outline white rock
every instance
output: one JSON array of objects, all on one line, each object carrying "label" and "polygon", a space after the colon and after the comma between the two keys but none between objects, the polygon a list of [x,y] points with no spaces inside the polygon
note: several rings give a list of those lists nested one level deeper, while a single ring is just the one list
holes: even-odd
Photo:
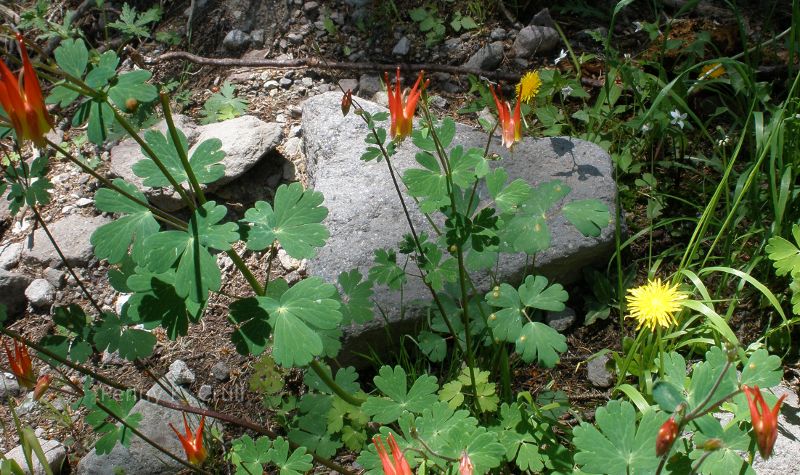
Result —
[{"label": "white rock", "polygon": [[190,370],[185,362],[181,360],[176,360],[170,365],[167,377],[175,384],[179,385],[190,384],[195,381],[195,374]]},{"label": "white rock", "polygon": [[35,279],[26,289],[24,294],[33,307],[41,308],[42,307],[48,307],[54,303],[55,297],[55,288],[45,279]]},{"label": "white rock", "polygon": [[[51,472],[56,474],[60,473],[64,461],[66,457],[66,448],[59,441],[53,440],[49,440],[37,439],[44,453],[46,461],[50,468]],[[6,458],[14,460],[21,466],[26,473],[30,473],[24,454],[23,447],[20,445],[5,454]],[[43,466],[35,455],[33,455],[33,475],[44,475],[46,472]]]},{"label": "white rock", "polygon": [[84,197],[77,200],[75,204],[79,207],[85,207],[91,205],[94,201],[90,198],[88,198]]},{"label": "white rock", "polygon": [[278,249],[277,256],[283,268],[289,271],[295,270],[299,268],[301,264],[299,260],[292,257],[288,255],[284,249]]},{"label": "white rock", "polygon": [[22,253],[22,245],[19,243],[8,243],[0,245],[0,268],[7,270],[15,267],[18,263]]}]

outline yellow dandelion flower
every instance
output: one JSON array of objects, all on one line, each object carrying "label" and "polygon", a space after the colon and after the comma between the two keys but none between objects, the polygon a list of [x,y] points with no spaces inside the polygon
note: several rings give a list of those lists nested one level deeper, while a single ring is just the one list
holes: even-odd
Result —
[{"label": "yellow dandelion flower", "polygon": [[530,71],[523,75],[516,87],[516,93],[519,101],[530,103],[535,98],[539,91],[542,84],[538,71]]},{"label": "yellow dandelion flower", "polygon": [[629,290],[629,294],[626,298],[629,310],[628,318],[635,318],[638,322],[637,330],[645,326],[652,331],[658,326],[665,327],[677,323],[673,314],[681,309],[681,303],[687,296],[678,290],[677,284],[671,287],[666,283],[662,283],[659,278],[642,286]]},{"label": "yellow dandelion flower", "polygon": [[716,79],[722,76],[726,73],[726,69],[724,67],[721,63],[713,63],[705,66],[701,69],[701,73],[698,79]]}]

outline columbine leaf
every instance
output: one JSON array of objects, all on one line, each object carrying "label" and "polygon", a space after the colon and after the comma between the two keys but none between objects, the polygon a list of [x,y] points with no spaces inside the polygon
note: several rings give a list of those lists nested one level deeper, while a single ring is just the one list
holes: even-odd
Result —
[{"label": "columbine leaf", "polygon": [[269,323],[274,333],[274,343],[272,354],[278,364],[285,366],[300,366],[308,364],[312,358],[323,355],[323,341],[319,330],[331,330],[337,327],[342,317],[336,297],[336,290],[334,286],[326,283],[319,277],[311,277],[300,282],[288,290],[278,299],[267,297],[258,297],[259,305],[269,313]]},{"label": "columbine leaf", "polygon": [[[188,178],[181,162],[170,133],[166,135],[156,130],[149,130],[143,135],[146,141],[171,176],[179,183],[186,182]],[[151,158],[147,157],[132,166],[132,171],[139,177],[143,179],[143,185],[150,187],[165,187],[170,186],[170,182]],[[185,134],[178,129],[177,133],[181,148],[188,153],[188,143]],[[147,156],[143,148],[141,153]]]},{"label": "columbine leaf", "polygon": [[187,334],[189,321],[197,321],[202,311],[202,306],[178,295],[174,288],[175,272],[167,272],[161,274],[141,273],[130,276],[127,281],[127,285],[134,293],[127,303],[127,318],[134,323],[143,323],[146,328],[153,327],[159,324],[165,328],[168,337],[172,340]]},{"label": "columbine leaf", "polygon": [[[135,259],[145,251],[143,243],[146,238],[158,232],[159,225],[151,211],[146,207],[132,201],[114,190],[102,188],[95,193],[95,205],[99,210],[107,212],[125,213],[125,215],[98,228],[89,239],[94,247],[94,254],[101,259],[107,259],[109,263],[116,264],[122,261],[127,254],[129,247],[133,246],[131,252]],[[113,183],[134,197],[146,203],[146,197],[132,184],[128,183],[121,179],[115,179]]]},{"label": "columbine leaf", "polygon": [[397,257],[395,251],[391,249],[375,249],[375,264],[369,271],[369,279],[374,282],[387,285],[390,289],[399,290],[406,281],[407,277],[403,269],[397,265],[396,261]]},{"label": "columbine leaf", "polygon": [[390,399],[371,397],[362,406],[365,414],[373,416],[373,420],[383,424],[387,424],[396,421],[406,412],[420,413],[425,409],[436,403],[438,399],[435,393],[438,388],[435,377],[427,375],[420,376],[414,383],[409,391],[407,387],[406,374],[402,367],[397,366],[393,369],[388,366],[383,366],[373,381],[380,391]]},{"label": "columbine leaf", "polygon": [[276,239],[290,256],[297,258],[312,258],[316,253],[315,247],[322,247],[329,236],[327,228],[321,223],[327,215],[327,209],[321,205],[324,199],[321,193],[304,189],[301,184],[293,183],[289,185],[281,185],[276,192],[273,209],[268,203],[262,201],[256,202],[254,208],[248,209],[245,215],[245,221],[252,224],[247,234],[247,248],[255,250],[262,250],[272,245]]},{"label": "columbine leaf", "polygon": [[680,388],[671,383],[664,381],[657,381],[652,390],[654,400],[659,406],[663,410],[670,413],[675,411],[679,404],[686,402],[682,388]]},{"label": "columbine leaf", "polygon": [[82,39],[66,39],[60,42],[59,47],[55,49],[54,56],[59,67],[69,74],[77,78],[82,78],[88,63],[89,54],[84,42]]},{"label": "columbine leaf", "polygon": [[770,355],[766,349],[759,349],[754,352],[742,369],[741,380],[741,384],[745,384],[749,386],[753,386],[757,385],[763,388],[773,387],[781,382],[783,373],[781,363],[781,359],[776,355]]},{"label": "columbine leaf", "polygon": [[108,90],[108,96],[120,110],[127,110],[126,102],[130,99],[134,99],[141,103],[151,102],[158,97],[158,92],[155,86],[147,83],[152,75],[149,71],[140,69],[118,75],[116,84]]},{"label": "columbine leaf", "polygon": [[637,427],[635,409],[629,402],[614,400],[596,411],[596,426],[583,422],[574,429],[574,442],[578,451],[575,455],[575,461],[585,473],[616,475],[621,474],[629,475],[655,473],[660,459],[656,456],[655,445],[658,429],[667,418],[667,414],[650,410],[646,411]]},{"label": "columbine leaf", "polygon": [[250,475],[256,473],[263,473],[263,465],[270,461],[269,450],[270,452],[271,441],[267,436],[260,437],[254,441],[249,435],[245,435],[240,438],[233,441],[230,456],[231,461],[236,469],[236,475]]},{"label": "columbine leaf", "polygon": [[[772,260],[778,276],[800,273],[800,249],[789,241],[779,236],[776,236],[769,239],[766,250],[770,259]],[[797,244],[800,245],[800,225],[794,224],[792,228],[792,234]]]},{"label": "columbine leaf", "polygon": [[[724,430],[719,421],[710,414],[701,418],[694,420],[692,424],[698,429],[694,437],[694,441],[697,447],[710,439],[716,439],[721,442],[721,447],[709,454],[706,459],[699,468],[698,473],[705,475],[723,474],[756,475],[752,466],[743,459],[739,452],[746,452],[751,445],[751,437],[734,423]],[[706,456],[707,451],[699,449],[695,449],[689,453],[689,457],[694,460]]]},{"label": "columbine leaf", "polygon": [[273,442],[273,446],[269,452],[269,458],[272,464],[278,467],[280,475],[301,475],[311,470],[312,466],[311,462],[313,459],[311,455],[306,453],[306,447],[299,447],[289,455],[289,443],[282,437],[278,437]]},{"label": "columbine leaf", "polygon": [[409,194],[417,198],[421,198],[420,209],[423,213],[432,212],[449,203],[449,198],[447,194],[447,178],[442,172],[438,162],[434,156],[427,152],[421,152],[416,154],[416,160],[424,168],[409,168],[404,173],[402,179],[408,189]]},{"label": "columbine leaf", "polygon": [[363,323],[370,321],[374,317],[373,310],[373,305],[371,298],[373,293],[372,288],[372,282],[368,280],[362,282],[362,275],[356,268],[348,272],[344,272],[339,275],[338,282],[341,287],[344,294],[341,311],[343,315],[342,324],[348,324],[352,322]]},{"label": "columbine leaf", "polygon": [[540,364],[546,367],[553,367],[558,361],[558,353],[567,351],[566,338],[551,327],[543,323],[537,322],[528,322],[523,327],[516,341],[516,350],[525,362],[530,362],[537,359]]},{"label": "columbine leaf", "polygon": [[567,293],[560,284],[553,284],[547,287],[548,281],[546,277],[538,275],[536,276],[528,275],[519,289],[519,296],[523,304],[528,307],[551,311],[562,311],[565,307],[564,303],[567,301],[568,297]]},{"label": "columbine leaf", "polygon": [[585,236],[589,236],[598,237],[603,229],[610,223],[610,214],[607,206],[602,202],[596,199],[571,201],[562,208],[563,215]]},{"label": "columbine leaf", "polygon": [[418,345],[420,349],[428,358],[432,362],[440,362],[444,360],[447,352],[447,348],[446,341],[440,335],[426,331],[424,331],[419,334],[418,341]]},{"label": "columbine leaf", "polygon": [[508,173],[502,168],[498,168],[486,175],[486,181],[488,190],[498,207],[503,212],[509,212],[514,210],[529,197],[532,189],[531,186],[521,179],[516,179],[507,186],[503,186],[508,178]]},{"label": "columbine leaf", "polygon": [[258,298],[252,297],[235,301],[230,308],[229,320],[237,326],[230,337],[239,353],[245,355],[259,355],[266,349],[271,331],[268,321],[269,316],[267,312],[260,304]]}]

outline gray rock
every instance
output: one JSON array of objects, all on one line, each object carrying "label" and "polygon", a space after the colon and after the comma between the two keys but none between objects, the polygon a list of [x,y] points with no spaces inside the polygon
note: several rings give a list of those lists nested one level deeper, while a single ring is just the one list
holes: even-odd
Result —
[{"label": "gray rock", "polygon": [[[307,172],[311,187],[323,194],[329,213],[325,221],[331,234],[327,243],[308,264],[308,272],[334,283],[340,273],[357,267],[365,276],[373,263],[375,249],[395,246],[408,231],[407,223],[390,180],[386,164],[378,161],[362,162],[359,158],[365,149],[366,125],[356,116],[342,117],[339,107],[341,93],[327,93],[305,100],[302,122],[304,133]],[[501,162],[511,179],[520,178],[535,185],[558,179],[573,190],[566,200],[595,198],[614,210],[616,184],[613,180],[610,157],[598,146],[578,139],[552,138],[537,140],[526,138],[515,146],[512,158]],[[613,249],[613,225],[606,227],[598,238],[584,236],[560,215],[548,218],[548,226],[553,237],[551,247],[536,256],[537,272],[565,284],[579,278],[583,267],[607,257]],[[374,300],[385,309],[394,335],[400,333],[424,313],[424,308],[410,303],[420,299],[429,300],[429,292],[422,282],[412,277],[404,289],[407,319],[400,321],[400,295],[382,287],[375,288]],[[380,344],[384,330],[382,318],[345,331],[348,350],[366,350],[367,343]],[[504,254],[498,265],[498,279],[515,285],[525,277],[526,255]],[[487,139],[485,133],[457,123],[454,145],[484,149]],[[416,147],[408,140],[398,146],[393,162],[399,175],[415,163]],[[413,211],[412,218],[418,231],[432,232],[419,212]],[[500,145],[499,136],[492,139],[489,151],[509,158],[509,152]],[[476,287],[489,290],[489,276],[481,273],[474,276]],[[375,113],[386,109],[368,101],[360,101],[368,112]],[[419,272],[411,265],[408,270],[412,274]]]},{"label": "gray rock", "polygon": [[551,327],[560,332],[564,332],[576,322],[576,311],[569,307],[567,307],[563,310],[558,312],[547,312],[545,319],[546,323]]},{"label": "gray rock", "polygon": [[0,244],[0,269],[9,270],[17,265],[22,254],[22,245],[19,243],[11,243],[9,242],[4,244]]},{"label": "gray rock", "polygon": [[263,46],[264,41],[265,37],[265,33],[263,29],[255,29],[250,34],[252,43],[257,47]]},{"label": "gray rock", "polygon": [[279,89],[280,85],[277,81],[273,80],[269,80],[264,83],[264,88],[267,92],[268,91],[275,89]]},{"label": "gray rock", "polygon": [[798,467],[797,455],[800,450],[800,415],[800,403],[796,389],[788,387],[783,383],[771,390],[776,396],[787,395],[781,408],[778,420],[778,434],[773,450],[772,456],[765,461],[756,450],[753,468],[758,475],[783,475],[793,473],[797,473]]},{"label": "gray rock", "polygon": [[554,28],[543,26],[530,25],[520,30],[512,46],[512,51],[516,57],[521,58],[529,59],[538,54],[544,54],[548,53],[557,47],[560,41],[558,33]]},{"label": "gray rock", "polygon": [[297,259],[292,257],[283,249],[278,249],[277,256],[281,265],[285,270],[290,271],[298,269],[301,265],[301,261]]},{"label": "gray rock", "polygon": [[497,69],[503,60],[503,42],[497,41],[482,47],[475,53],[471,56],[464,67],[481,69],[482,70],[489,71]]},{"label": "gray rock", "polygon": [[286,39],[291,43],[295,45],[300,45],[303,41],[303,37],[301,34],[295,33],[290,33],[286,35]]},{"label": "gray rock", "polygon": [[9,202],[4,196],[0,196],[0,224],[10,220],[12,216],[9,207]]},{"label": "gray rock", "polygon": [[289,78],[285,77],[284,77],[279,80],[279,84],[281,88],[288,89],[293,84],[293,80]]},{"label": "gray rock", "polygon": [[318,13],[319,8],[319,4],[314,1],[308,1],[303,4],[303,11],[305,15],[312,19],[316,17]]},{"label": "gray rock", "polygon": [[[338,81],[339,85],[344,92],[350,90],[355,93],[359,86],[359,81],[353,78],[345,78]],[[339,98],[341,104],[341,95]],[[341,108],[340,110],[340,116],[341,114]]]},{"label": "gray rock", "polygon": [[84,197],[85,198],[80,198],[76,200],[75,205],[80,208],[86,207],[92,204],[93,204],[94,200],[93,199]]},{"label": "gray rock", "polygon": [[[62,466],[66,458],[66,449],[64,445],[58,441],[54,440],[45,440],[38,437],[38,441],[44,453],[46,462],[50,469],[51,473],[57,474],[61,472]],[[6,459],[15,460],[26,473],[30,474],[25,457],[22,445],[20,445],[5,454]],[[47,473],[36,455],[32,453],[33,469],[32,475],[43,475]]]},{"label": "gray rock", "polygon": [[211,373],[213,377],[217,380],[221,382],[227,381],[230,377],[230,370],[228,366],[224,362],[220,361],[213,365],[211,369]]},{"label": "gray rock", "polygon": [[206,402],[210,401],[213,396],[213,386],[205,384],[200,387],[198,393],[198,397],[201,401]]},{"label": "gray rock", "polygon": [[39,308],[48,307],[52,305],[55,299],[55,288],[45,279],[35,279],[25,290],[25,296],[34,308]]},{"label": "gray rock", "polygon": [[251,40],[250,35],[238,29],[230,30],[223,40],[223,47],[230,52],[238,52],[248,46]]},{"label": "gray rock", "polygon": [[[67,261],[70,266],[79,267],[85,267],[92,257],[93,247],[89,238],[96,229],[110,221],[109,219],[101,216],[89,217],[73,214],[64,217],[49,225],[49,229]],[[43,266],[58,267],[61,263],[61,259],[43,229],[39,228],[34,233],[32,247],[23,251],[23,257]]]},{"label": "gray rock", "polygon": [[220,179],[209,185],[208,189],[212,190],[231,182],[242,176],[249,170],[265,155],[276,147],[282,139],[282,128],[277,123],[267,123],[253,116],[242,116],[237,118],[198,127],[198,134],[195,145],[189,149],[189,157],[195,152],[198,146],[206,140],[214,138],[221,140],[222,144],[221,150],[225,152],[225,157],[222,163],[225,165],[225,175]]},{"label": "gray rock", "polygon": [[195,375],[184,361],[180,360],[175,360],[170,366],[166,377],[171,380],[175,384],[179,385],[192,384],[195,380]]},{"label": "gray rock", "polygon": [[302,154],[302,139],[298,137],[291,137],[285,141],[283,147],[284,152],[284,156],[291,159],[298,157]]},{"label": "gray rock", "polygon": [[10,373],[1,372],[0,375],[0,401],[4,401],[10,397],[17,397],[20,393],[20,387],[14,375]]},{"label": "gray rock", "polygon": [[47,267],[43,273],[45,278],[54,288],[58,289],[62,288],[66,280],[66,272],[51,267]]},{"label": "gray rock", "polygon": [[9,316],[16,316],[24,311],[26,304],[26,300],[24,295],[24,291],[31,282],[31,278],[23,274],[0,269],[0,304],[5,305]]},{"label": "gray rock", "polygon": [[[145,195],[151,203],[167,211],[176,211],[184,206],[178,194],[167,188],[155,188],[145,187],[141,178],[135,175],[132,169],[133,165],[146,158],[140,147],[134,140],[129,138],[121,142],[112,148],[110,154],[110,171],[113,176],[120,177],[137,186]],[[182,131],[190,145],[195,142],[198,134],[197,126],[189,117],[179,114],[173,114],[173,120],[177,129]],[[151,129],[156,130],[168,136],[168,127],[164,119]]]},{"label": "gray rock", "polygon": [[608,369],[609,364],[612,360],[609,354],[604,354],[588,361],[586,367],[587,373],[587,377],[591,384],[599,388],[604,389],[610,387],[614,382],[614,373]]},{"label": "gray rock", "polygon": [[531,25],[539,26],[543,26],[555,29],[555,23],[551,16],[548,8],[544,8],[534,15],[529,23]]},{"label": "gray rock", "polygon": [[383,82],[381,76],[374,74],[362,74],[359,80],[358,86],[359,96],[370,100],[376,93],[383,90]]},{"label": "gray rock", "polygon": [[[81,459],[76,470],[77,475],[106,475],[116,473],[114,469],[121,468],[126,475],[171,475],[179,472],[184,467],[137,437],[133,437],[129,448],[117,444],[109,454],[98,455],[94,449]],[[138,413],[142,415],[138,428],[143,434],[170,452],[181,458],[185,457],[181,444],[169,426],[171,422],[179,431],[183,430],[183,419],[180,411],[167,408],[141,400],[134,405],[131,413]],[[195,407],[204,407],[201,402],[188,391],[176,387],[174,396],[165,392],[157,383],[146,393],[152,397],[174,403],[183,403]],[[193,429],[197,427],[199,417],[192,414],[186,414]],[[169,381],[162,379],[162,384],[169,386]]]},{"label": "gray rock", "polygon": [[408,54],[410,49],[410,41],[407,36],[403,36],[396,44],[392,50],[392,54],[396,56],[404,56]]},{"label": "gray rock", "polygon": [[491,31],[490,35],[490,39],[493,41],[501,41],[505,39],[507,34],[506,30],[502,28],[496,28]]}]

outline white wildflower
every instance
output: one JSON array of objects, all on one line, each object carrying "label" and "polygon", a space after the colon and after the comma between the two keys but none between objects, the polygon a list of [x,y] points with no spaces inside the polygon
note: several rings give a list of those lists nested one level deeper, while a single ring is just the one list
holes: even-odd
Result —
[{"label": "white wildflower", "polygon": [[635,27],[635,33],[643,30],[643,25],[642,23],[638,21],[634,21],[633,24]]},{"label": "white wildflower", "polygon": [[684,122],[687,118],[687,113],[680,113],[676,108],[670,112],[671,119],[670,124],[675,125],[682,129],[684,128],[685,122]]},{"label": "white wildflower", "polygon": [[566,59],[567,53],[564,49],[561,49],[561,50],[557,58],[555,58],[554,63],[555,64],[557,65],[559,62],[565,59]]},{"label": "white wildflower", "polygon": [[564,97],[570,96],[574,89],[571,86],[567,85],[561,89],[561,95]]},{"label": "white wildflower", "polygon": [[646,123],[641,126],[641,131],[642,133],[646,133],[650,131],[651,129],[651,125],[648,123]]}]

